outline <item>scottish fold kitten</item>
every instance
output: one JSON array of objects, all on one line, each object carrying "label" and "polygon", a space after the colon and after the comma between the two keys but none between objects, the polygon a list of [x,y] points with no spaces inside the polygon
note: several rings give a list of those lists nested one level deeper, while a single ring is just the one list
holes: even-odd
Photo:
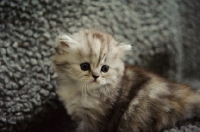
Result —
[{"label": "scottish fold kitten", "polygon": [[71,35],[61,34],[56,41],[56,52],[53,57],[53,63],[58,76],[58,86],[57,93],[64,104],[69,115],[77,122],[78,126],[76,130],[78,132],[143,132],[147,131],[152,132],[158,132],[163,130],[163,129],[175,126],[178,121],[182,121],[186,119],[200,114],[200,93],[192,89],[188,86],[174,83],[142,69],[124,64],[123,60],[126,54],[132,48],[129,44],[117,42],[111,35],[100,31],[92,30],[82,30]]}]

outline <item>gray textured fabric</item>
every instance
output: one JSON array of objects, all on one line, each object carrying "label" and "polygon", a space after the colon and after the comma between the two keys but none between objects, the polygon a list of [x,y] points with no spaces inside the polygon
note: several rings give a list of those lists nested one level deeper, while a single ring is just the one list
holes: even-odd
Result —
[{"label": "gray textured fabric", "polygon": [[[27,1],[17,0],[0,0],[0,131],[49,131],[69,131],[73,129],[69,117],[65,116],[66,112],[57,100],[55,92],[56,87],[55,76],[51,66],[50,58],[53,51],[53,39],[61,32],[72,33],[82,28],[94,28],[109,32],[119,41],[130,43],[133,45],[133,51],[127,58],[126,62],[146,68],[170,79],[182,82],[186,82],[197,88],[200,87],[200,66],[199,68],[200,61],[199,57],[200,53],[200,28],[199,24],[200,20],[200,2],[197,0],[136,0],[118,0],[120,1],[108,0],[97,1],[95,0],[78,0],[74,1],[60,0],[56,1],[50,0],[31,0]],[[178,131],[200,131],[199,122],[189,122],[182,127],[170,129],[169,132]],[[42,124],[45,124],[43,129],[38,126]]]}]

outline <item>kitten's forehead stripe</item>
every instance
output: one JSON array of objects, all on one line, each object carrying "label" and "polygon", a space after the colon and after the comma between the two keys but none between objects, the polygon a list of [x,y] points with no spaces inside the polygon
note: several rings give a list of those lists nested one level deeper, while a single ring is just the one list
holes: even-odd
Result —
[{"label": "kitten's forehead stripe", "polygon": [[92,60],[91,58],[92,54],[92,50],[91,43],[89,39],[90,35],[89,37],[90,34],[87,32],[85,32],[85,38],[87,46],[89,49],[88,59],[89,57],[91,62]]},{"label": "kitten's forehead stripe", "polygon": [[99,59],[97,63],[97,67],[100,63],[101,61],[101,53],[99,56]]},{"label": "kitten's forehead stripe", "polygon": [[103,35],[99,33],[95,32],[97,33],[93,33],[93,38],[97,38],[102,42],[100,43],[104,43],[105,39]]},{"label": "kitten's forehead stripe", "polygon": [[[112,38],[109,34],[107,34],[97,31],[87,31],[83,34],[85,34],[86,42],[87,45],[89,49],[88,57],[89,57],[91,62],[94,62],[96,59],[95,66],[96,64],[96,68],[101,62],[105,60],[105,54],[102,54],[110,50],[110,42]],[[96,51],[96,46],[98,46],[97,42],[99,41],[100,43],[100,49],[98,52],[94,52]]]}]

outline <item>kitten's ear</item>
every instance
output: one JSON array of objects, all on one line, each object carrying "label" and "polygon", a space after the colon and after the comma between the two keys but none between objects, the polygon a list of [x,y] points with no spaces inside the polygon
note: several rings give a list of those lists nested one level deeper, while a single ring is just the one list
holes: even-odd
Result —
[{"label": "kitten's ear", "polygon": [[129,53],[130,50],[131,52],[132,46],[130,44],[122,43],[121,42],[118,46],[118,50],[122,59]]},{"label": "kitten's ear", "polygon": [[68,50],[66,49],[68,49],[77,42],[71,38],[71,37],[65,34],[62,34],[58,36],[56,40],[56,45],[55,49],[58,54],[62,54]]},{"label": "kitten's ear", "polygon": [[120,45],[118,46],[120,50],[125,51],[123,52],[127,51],[130,51],[132,48],[133,47],[129,44],[124,43],[120,43]]}]

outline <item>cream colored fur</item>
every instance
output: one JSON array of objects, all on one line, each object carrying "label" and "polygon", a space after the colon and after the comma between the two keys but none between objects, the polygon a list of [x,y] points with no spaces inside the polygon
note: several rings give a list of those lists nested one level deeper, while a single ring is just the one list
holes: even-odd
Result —
[{"label": "cream colored fur", "polygon": [[[108,34],[93,30],[83,30],[79,32],[72,35],[63,34],[58,37],[56,42],[57,46],[57,52],[54,56],[53,60],[55,67],[55,69],[58,74],[58,87],[57,93],[62,101],[63,101],[69,115],[76,120],[81,120],[80,124],[78,129],[83,130],[87,130],[86,125],[84,125],[86,119],[84,114],[86,113],[84,108],[90,109],[91,108],[103,115],[105,114],[101,106],[101,100],[113,98],[113,91],[117,92],[116,88],[123,74],[124,70],[124,66],[123,59],[124,55],[127,51],[131,49],[131,46],[127,44],[117,42]],[[87,62],[90,64],[91,70],[85,71],[81,70],[80,64]],[[105,73],[101,72],[101,68],[104,64],[109,66],[109,71]],[[100,77],[94,83],[94,79],[91,74],[95,74]],[[98,116],[90,114],[89,116],[98,122]],[[99,100],[101,92],[103,95],[107,95],[107,97],[103,96]]]}]

